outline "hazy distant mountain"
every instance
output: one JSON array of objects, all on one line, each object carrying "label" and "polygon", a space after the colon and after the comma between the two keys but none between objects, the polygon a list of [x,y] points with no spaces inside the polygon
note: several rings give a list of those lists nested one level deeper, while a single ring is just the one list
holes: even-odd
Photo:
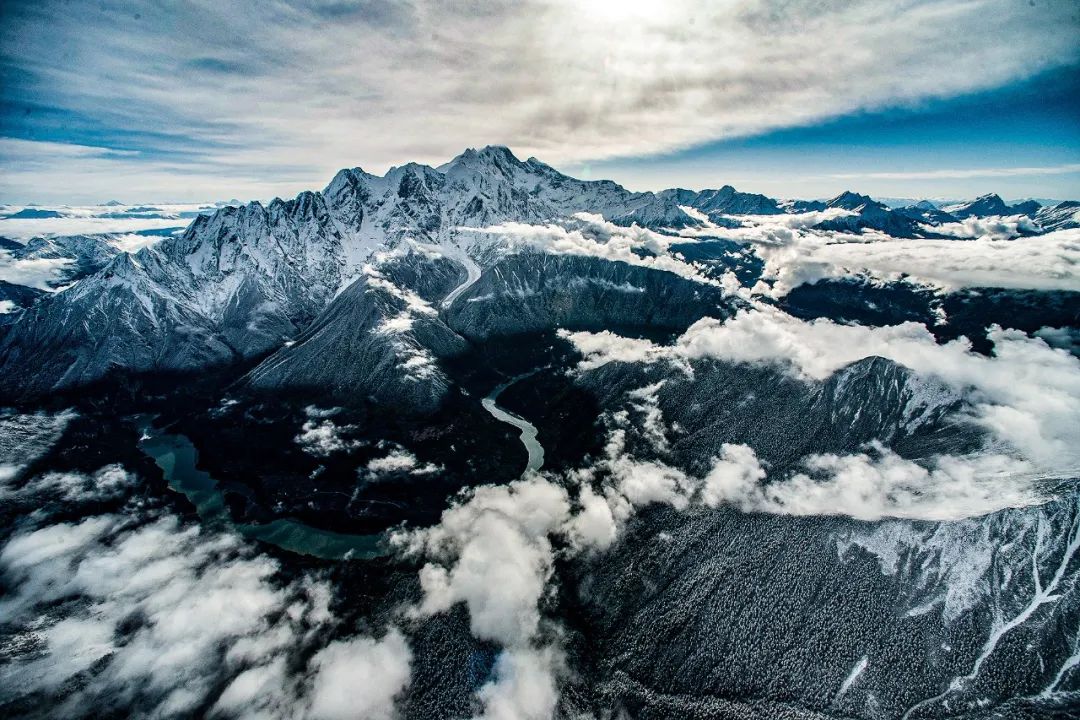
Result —
[{"label": "hazy distant mountain", "polygon": [[933,203],[927,200],[923,200],[913,204],[894,208],[894,212],[899,213],[917,221],[934,225],[949,222],[954,222],[958,219],[953,215],[941,209]]},{"label": "hazy distant mountain", "polygon": [[3,219],[41,219],[58,218],[63,217],[62,213],[54,210],[45,210],[28,207],[21,210],[3,217]]},{"label": "hazy distant mountain", "polygon": [[677,189],[662,191],[659,196],[673,200],[679,205],[689,206],[710,216],[729,215],[761,215],[778,214],[783,212],[776,200],[759,194],[739,192],[729,185],[724,185],[720,189],[696,191]]},{"label": "hazy distant mountain", "polygon": [[816,227],[824,230],[853,232],[857,233],[867,229],[878,230],[894,237],[904,238],[921,237],[931,235],[916,222],[903,213],[895,211],[868,196],[846,191],[824,203],[826,207],[850,211],[852,214],[839,217],[819,223]]},{"label": "hazy distant mountain", "polygon": [[1023,202],[1013,206],[1007,205],[998,194],[987,194],[968,202],[945,206],[941,208],[957,218],[1017,215],[1026,215],[1033,217],[1042,206],[1034,200]]}]

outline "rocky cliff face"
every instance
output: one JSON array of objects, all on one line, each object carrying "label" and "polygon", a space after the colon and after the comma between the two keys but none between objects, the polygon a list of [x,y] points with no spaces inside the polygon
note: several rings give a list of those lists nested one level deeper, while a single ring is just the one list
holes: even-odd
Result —
[{"label": "rocky cliff face", "polygon": [[439,318],[435,303],[464,278],[459,266],[450,261],[432,262],[410,256],[409,260],[398,260],[368,271],[338,295],[297,339],[280,348],[250,372],[245,381],[250,388],[263,391],[304,391],[310,399],[327,398],[339,402],[366,400],[415,412],[430,412],[437,408],[451,384],[437,361],[463,352],[467,343]]},{"label": "rocky cliff face", "polygon": [[496,336],[535,332],[557,328],[598,330],[622,327],[651,328],[657,331],[684,329],[705,315],[724,316],[733,302],[717,287],[685,279],[670,273],[594,257],[522,253],[502,260],[486,271],[447,311],[447,324],[461,335],[477,342]]},{"label": "rocky cliff face", "polygon": [[[710,458],[719,456],[724,443],[749,444],[774,470],[783,470],[811,453],[855,453],[870,441],[882,441],[904,456],[917,458],[939,453],[971,451],[978,447],[984,433],[962,419],[960,398],[940,384],[918,377],[904,367],[883,358],[869,357],[840,370],[822,383],[794,379],[780,367],[734,364],[710,360],[692,362],[692,374],[670,364],[608,364],[582,374],[577,382],[596,396],[608,412],[631,409],[628,398],[635,389],[660,383],[655,390],[656,405],[668,424],[681,429],[670,435],[670,460],[692,471],[705,470]],[[630,430],[630,445],[651,453],[646,435],[635,445],[636,431]]]},{"label": "rocky cliff face", "polygon": [[1055,205],[1042,208],[1037,212],[1034,218],[1037,225],[1047,232],[1080,227],[1080,202],[1074,201],[1066,201]]}]

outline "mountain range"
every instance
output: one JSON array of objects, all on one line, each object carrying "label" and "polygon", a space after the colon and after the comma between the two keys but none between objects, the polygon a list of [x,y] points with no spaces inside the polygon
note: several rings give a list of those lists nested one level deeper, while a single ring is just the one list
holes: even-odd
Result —
[{"label": "mountain range", "polygon": [[[691,228],[716,232],[741,225],[740,216],[771,216],[794,212],[838,211],[815,225],[823,231],[859,234],[870,229],[897,238],[939,238],[941,225],[990,213],[1024,215],[1032,232],[1078,226],[1075,202],[1044,209],[1030,203],[1009,207],[995,194],[962,205],[938,208],[928,203],[893,210],[865,195],[847,191],[825,202],[780,202],[761,195],[739,192],[730,186],[702,191],[632,192],[613,182],[574,180],[534,158],[522,162],[503,146],[469,149],[441,167],[406,164],[377,177],[356,167],[340,171],[322,192],[303,192],[293,200],[222,207],[210,214],[198,214],[183,233],[133,253],[121,252],[104,237],[86,235],[36,239],[8,252],[17,260],[69,259],[54,284],[73,286],[51,295],[5,290],[10,303],[28,308],[7,316],[0,344],[0,394],[13,399],[90,384],[116,373],[189,371],[250,361],[274,353],[300,353],[285,343],[305,345],[343,304],[363,301],[365,323],[384,321],[410,303],[374,283],[370,263],[381,253],[420,249],[458,262],[459,269],[478,261],[484,273],[468,280],[494,294],[525,277],[520,259],[503,259],[505,246],[462,228],[487,228],[511,222],[540,226],[589,212],[617,225],[667,231]],[[444,320],[467,317],[466,303],[477,298],[457,298],[449,315],[435,308],[438,298],[429,292],[424,312],[414,312],[409,332],[441,333],[436,356],[458,345],[455,332],[479,332],[475,327],[447,329]],[[590,283],[624,282],[599,267],[574,267],[570,274]],[[276,370],[259,369],[252,377],[261,384],[281,377],[287,364],[274,360]],[[409,343],[404,334],[384,342],[381,352],[401,354]]]}]

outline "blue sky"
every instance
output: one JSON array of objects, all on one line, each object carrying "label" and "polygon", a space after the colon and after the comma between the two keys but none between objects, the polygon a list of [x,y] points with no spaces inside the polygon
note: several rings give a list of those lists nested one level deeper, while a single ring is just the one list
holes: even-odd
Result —
[{"label": "blue sky", "polygon": [[258,6],[226,0],[162,4],[150,2],[94,3],[11,0],[0,7],[0,202],[176,201],[283,196],[324,185],[338,168],[358,165],[376,173],[409,160],[437,164],[473,145],[506,144],[522,157],[534,155],[574,175],[612,178],[635,189],[724,185],[786,197],[823,197],[850,188],[881,196],[957,198],[995,191],[1007,197],[1080,197],[1080,4],[1072,0],[723,0],[719,2],[619,0],[441,3],[368,0],[283,0]]},{"label": "blue sky", "polygon": [[601,177],[623,178],[630,185],[652,189],[682,184],[694,187],[713,186],[727,182],[742,189],[783,196],[829,197],[851,188],[881,196],[948,198],[971,197],[995,191],[1005,197],[1080,198],[1080,67],[1069,66],[991,90],[873,112],[859,112],[807,126],[785,129],[745,138],[708,143],[682,151],[634,159],[621,159],[570,166],[569,171]]}]

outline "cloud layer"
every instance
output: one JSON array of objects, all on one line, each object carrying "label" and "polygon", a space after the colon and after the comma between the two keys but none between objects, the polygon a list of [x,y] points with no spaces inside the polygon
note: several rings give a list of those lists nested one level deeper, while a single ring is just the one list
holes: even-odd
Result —
[{"label": "cloud layer", "polygon": [[[906,104],[988,88],[1078,60],[1073,3],[1051,0],[1033,5],[1005,0],[929,0],[898,4],[884,0],[798,4],[769,0],[733,0],[715,5],[683,0],[668,3],[478,2],[463,6],[418,0],[408,3],[308,1],[265,5],[257,10],[240,2],[136,3],[120,7],[27,2],[6,6],[0,37],[5,63],[18,69],[4,90],[8,103],[20,109],[9,121],[16,135],[1,152],[7,169],[0,195],[138,187],[162,197],[190,194],[193,179],[209,194],[258,196],[295,191],[325,180],[340,166],[361,161],[378,171],[407,159],[435,163],[469,146],[498,142],[556,163],[659,153],[711,140],[810,123],[854,111]],[[29,137],[51,144],[70,143],[63,155]],[[858,28],[836,43],[837,28]],[[245,32],[256,21],[262,32]]]},{"label": "cloud layer", "polygon": [[970,400],[974,419],[991,431],[998,440],[1043,471],[1074,476],[1080,469],[1080,454],[1074,440],[1080,433],[1080,359],[1018,331],[992,329],[988,336],[995,345],[992,358],[974,353],[964,338],[940,346],[923,324],[909,323],[888,327],[845,326],[823,319],[805,322],[765,305],[741,312],[726,322],[707,318],[692,325],[672,346],[660,346],[644,340],[620,337],[607,331],[599,333],[563,333],[586,356],[581,366],[585,370],[610,362],[673,362],[692,373],[691,360],[713,358],[740,363],[775,363],[801,378],[819,382],[849,363],[874,355],[891,359],[924,376],[937,378]]},{"label": "cloud layer", "polygon": [[[678,239],[635,225],[624,227],[605,220],[601,215],[583,212],[579,212],[569,219],[556,223],[537,225],[513,222],[482,228],[464,228],[460,230],[488,239],[494,238],[506,243],[512,248],[528,248],[556,255],[574,255],[595,257],[672,273],[688,279],[706,284],[721,285],[732,292],[738,289],[738,281],[731,275],[725,277],[722,283],[708,277],[695,265],[670,252],[669,248]],[[626,287],[627,292],[642,292],[642,288]]]},{"label": "cloud layer", "polygon": [[964,240],[898,239],[870,230],[858,235],[813,229],[814,225],[847,212],[831,209],[821,212],[771,216],[740,216],[743,227],[728,229],[706,228],[681,231],[689,237],[712,234],[748,243],[765,263],[762,276],[767,281],[755,286],[754,292],[780,298],[799,285],[822,279],[859,276],[888,282],[903,279],[945,290],[973,287],[1075,291],[1080,288],[1080,230],[1065,229],[1034,237],[1018,237],[1033,228],[1030,220],[1023,217],[972,218],[930,229],[935,232]]},{"label": "cloud layer", "polygon": [[[72,522],[51,522],[39,511],[0,548],[0,612],[4,616],[3,640],[9,654],[0,669],[0,692],[13,708],[42,706],[50,717],[82,717],[111,712],[168,718],[208,713],[221,717],[391,720],[397,697],[410,683],[411,652],[401,632],[390,627],[379,638],[343,633],[340,621],[329,611],[333,587],[307,572],[286,580],[277,561],[257,552],[245,539],[192,526],[173,515],[130,505],[123,512],[87,516]],[[33,479],[13,493],[21,500],[59,495],[69,509],[79,503],[120,498],[134,485],[135,477],[112,465],[90,476],[54,473]]]}]

